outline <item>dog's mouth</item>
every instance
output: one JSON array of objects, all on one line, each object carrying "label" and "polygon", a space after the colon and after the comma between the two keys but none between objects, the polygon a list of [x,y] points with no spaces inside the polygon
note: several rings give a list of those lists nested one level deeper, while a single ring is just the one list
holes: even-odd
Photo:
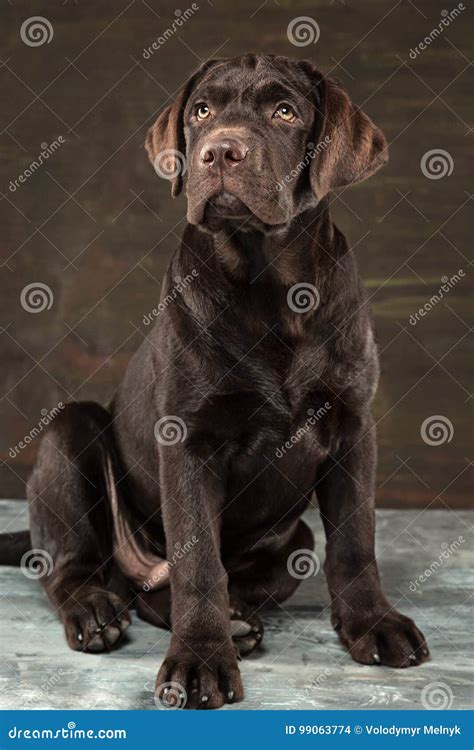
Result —
[{"label": "dog's mouth", "polygon": [[232,179],[227,179],[225,184],[223,178],[216,184],[217,180],[199,180],[198,176],[191,175],[188,179],[187,189],[188,203],[187,217],[189,222],[207,231],[214,232],[220,231],[226,225],[236,225],[243,230],[249,230],[256,229],[265,231],[274,226],[279,226],[287,221],[288,206],[280,202],[282,195],[275,190],[275,196],[266,194],[262,181],[256,178],[254,182],[249,184],[240,180]]},{"label": "dog's mouth", "polygon": [[207,201],[204,209],[203,220],[204,223],[217,219],[237,220],[244,221],[252,217],[252,212],[240,198],[226,191],[222,191],[211,196]]}]

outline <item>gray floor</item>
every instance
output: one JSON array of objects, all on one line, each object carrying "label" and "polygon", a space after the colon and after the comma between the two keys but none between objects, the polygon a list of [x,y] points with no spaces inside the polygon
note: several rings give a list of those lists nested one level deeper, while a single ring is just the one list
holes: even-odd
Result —
[{"label": "gray floor", "polygon": [[[378,553],[385,586],[392,600],[405,613],[413,617],[428,638],[433,659],[421,667],[398,671],[379,667],[367,667],[354,663],[340,646],[329,622],[328,598],[322,571],[303,581],[296,595],[279,610],[265,613],[265,648],[241,664],[247,700],[226,710],[253,709],[303,709],[422,708],[421,692],[448,701],[453,709],[469,708],[473,704],[471,574],[472,512],[431,511],[379,511],[378,516]],[[104,655],[85,655],[68,650],[59,621],[53,615],[38,582],[26,578],[20,569],[0,568],[2,598],[0,602],[0,708],[155,709],[152,692],[157,671],[169,641],[169,635],[135,618],[128,641],[120,650]],[[26,504],[0,500],[0,529],[12,530],[26,527]],[[444,551],[448,557],[413,593],[409,584],[433,564]],[[316,533],[318,554],[323,557],[322,527],[315,513],[307,516]],[[448,548],[458,539],[455,551]]]}]

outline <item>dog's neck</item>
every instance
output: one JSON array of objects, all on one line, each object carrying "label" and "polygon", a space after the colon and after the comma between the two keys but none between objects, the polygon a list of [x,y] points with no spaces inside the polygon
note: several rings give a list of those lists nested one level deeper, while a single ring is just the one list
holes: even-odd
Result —
[{"label": "dog's neck", "polygon": [[[301,282],[314,282],[318,269],[325,268],[336,260],[332,251],[334,229],[330,218],[327,198],[314,207],[303,211],[286,224],[267,231],[255,230],[247,226],[224,225],[220,230],[212,234],[188,225],[183,238],[181,259],[186,258],[186,265],[195,265],[197,260],[225,276],[227,282],[239,285],[255,284],[263,281],[282,284],[288,286]],[[187,250],[191,247],[197,249],[198,259],[195,253],[191,256]]]},{"label": "dog's neck", "polygon": [[[168,309],[183,337],[194,324],[191,340],[200,338],[199,332],[216,325],[229,331],[229,335],[246,337],[256,341],[271,327],[278,326],[279,335],[289,343],[314,340],[314,325],[338,325],[348,308],[357,306],[360,293],[357,269],[344,237],[331,221],[327,202],[300,214],[279,231],[265,233],[246,231],[222,231],[212,235],[190,224],[186,227],[181,246],[171,262],[162,294],[171,298],[175,296],[174,288],[180,280],[179,304]],[[236,313],[240,317],[236,326]]]}]

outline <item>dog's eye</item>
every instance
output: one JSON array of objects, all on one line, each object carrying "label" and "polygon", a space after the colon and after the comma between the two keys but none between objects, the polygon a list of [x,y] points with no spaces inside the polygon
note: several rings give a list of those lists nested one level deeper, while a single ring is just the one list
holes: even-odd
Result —
[{"label": "dog's eye", "polygon": [[211,113],[210,109],[207,104],[203,103],[201,103],[197,105],[196,110],[196,116],[198,120],[203,120],[209,117]]},{"label": "dog's eye", "polygon": [[296,113],[290,105],[286,104],[281,104],[275,112],[273,116],[281,119],[287,122],[293,122],[296,118]]}]

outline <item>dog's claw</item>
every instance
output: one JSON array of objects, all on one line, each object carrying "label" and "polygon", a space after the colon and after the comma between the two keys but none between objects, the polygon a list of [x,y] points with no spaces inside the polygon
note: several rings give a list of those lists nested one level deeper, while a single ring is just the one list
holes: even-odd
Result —
[{"label": "dog's claw", "polygon": [[253,651],[261,641],[263,636],[263,626],[257,614],[247,605],[239,601],[239,604],[231,603],[230,607],[231,623],[231,633],[232,637],[240,658],[249,654]]},{"label": "dog's claw", "polygon": [[[82,597],[63,610],[62,618],[65,629],[66,636],[70,646],[77,651],[97,653],[111,650],[121,642],[123,634],[130,623],[130,618],[124,614],[125,608],[119,597],[112,593],[105,590],[91,593]],[[119,612],[122,613],[119,620]]]},{"label": "dog's claw", "polygon": [[368,665],[383,665],[395,668],[409,668],[422,663],[428,656],[422,652],[427,648],[424,637],[413,621],[392,608],[372,613],[373,625],[366,616],[362,617],[351,607],[352,612],[340,617],[343,623],[338,635],[355,661]]}]

